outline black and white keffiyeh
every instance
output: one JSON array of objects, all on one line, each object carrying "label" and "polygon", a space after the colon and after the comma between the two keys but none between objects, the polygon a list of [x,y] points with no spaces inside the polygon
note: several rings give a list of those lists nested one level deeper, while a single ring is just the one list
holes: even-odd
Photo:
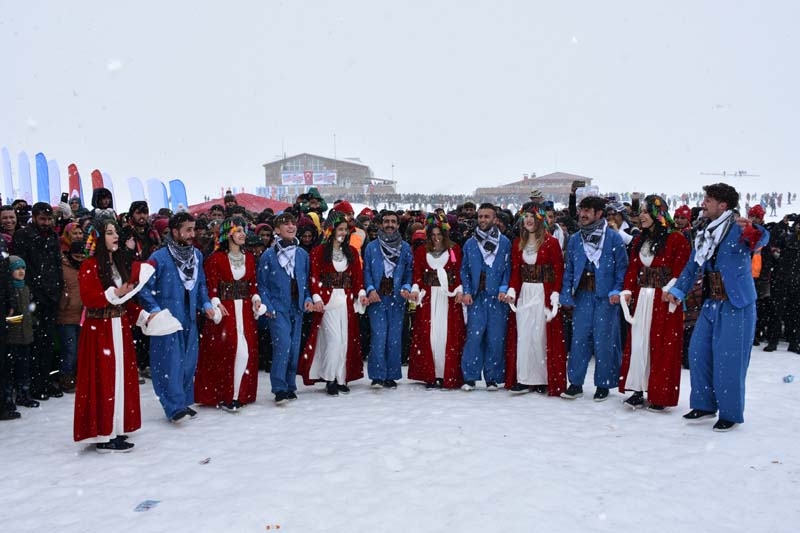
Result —
[{"label": "black and white keffiyeh", "polygon": [[275,242],[274,247],[278,261],[280,265],[293,280],[294,278],[294,271],[296,251],[299,243],[299,239],[295,238],[291,240],[280,239]]},{"label": "black and white keffiyeh", "polygon": [[186,291],[192,291],[197,280],[197,261],[195,253],[195,248],[192,244],[186,245],[180,245],[173,240],[171,236],[167,236],[166,241],[169,254],[174,260],[178,270],[180,278]]},{"label": "black and white keffiyeh", "polygon": [[703,266],[705,262],[713,256],[715,250],[730,227],[734,220],[733,211],[727,210],[719,217],[713,221],[703,230],[698,232],[695,238],[695,261],[699,266]]},{"label": "black and white keffiyeh", "polygon": [[490,230],[485,232],[478,227],[475,228],[474,236],[479,246],[484,261],[487,266],[491,267],[496,256],[499,243],[500,232],[496,226],[492,226]]},{"label": "black and white keffiyeh", "polygon": [[602,254],[602,250],[604,242],[607,223],[605,219],[602,218],[594,222],[580,227],[580,234],[583,246],[584,252],[588,260],[593,263],[595,267],[599,267],[599,261]]},{"label": "black and white keffiyeh", "polygon": [[391,278],[399,260],[402,247],[402,239],[400,233],[395,232],[391,235],[387,235],[382,229],[379,229],[377,236],[379,242],[384,264],[384,274],[386,278]]}]

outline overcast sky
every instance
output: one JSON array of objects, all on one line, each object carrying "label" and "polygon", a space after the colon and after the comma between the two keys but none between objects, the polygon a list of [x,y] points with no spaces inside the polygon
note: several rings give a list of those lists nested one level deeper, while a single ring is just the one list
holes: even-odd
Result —
[{"label": "overcast sky", "polygon": [[745,170],[763,177],[730,181],[751,191],[790,188],[800,167],[797,130],[800,119],[798,100],[799,2],[656,1],[494,1],[378,2],[341,0],[312,2],[237,1],[48,2],[0,0],[0,144],[10,147],[13,161],[20,150],[57,159],[66,184],[66,164],[77,162],[86,183],[93,167],[111,174],[118,190],[126,177],[184,179],[191,204],[229,184],[251,189],[263,184],[263,164],[286,152],[360,158],[380,177],[396,177],[400,192],[470,192],[476,187],[517,180],[525,173],[569,172],[594,177],[604,191],[632,190],[659,191],[693,190],[718,178],[698,175],[702,172]]}]

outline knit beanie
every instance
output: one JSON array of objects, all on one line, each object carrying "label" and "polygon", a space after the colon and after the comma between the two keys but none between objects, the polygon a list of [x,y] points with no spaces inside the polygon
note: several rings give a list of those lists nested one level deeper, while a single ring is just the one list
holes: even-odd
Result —
[{"label": "knit beanie", "polygon": [[20,257],[12,254],[9,258],[9,271],[12,272],[19,269],[25,269],[26,265],[25,260]]}]

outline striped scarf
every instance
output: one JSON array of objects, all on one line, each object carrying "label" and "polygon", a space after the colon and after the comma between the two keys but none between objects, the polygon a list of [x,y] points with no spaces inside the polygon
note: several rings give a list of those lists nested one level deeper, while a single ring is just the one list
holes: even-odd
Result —
[{"label": "striped scarf", "polygon": [[499,242],[499,231],[496,226],[492,226],[490,230],[485,232],[478,227],[475,228],[474,236],[479,245],[479,249],[487,266],[492,267],[496,255]]},{"label": "striped scarf", "polygon": [[390,236],[385,233],[382,229],[379,229],[377,237],[379,242],[384,264],[384,274],[386,278],[391,278],[399,260],[402,244],[402,239],[400,233],[396,231]]},{"label": "striped scarf", "polygon": [[602,253],[602,249],[604,242],[607,223],[605,219],[602,218],[592,223],[580,227],[580,234],[582,241],[584,252],[587,258],[591,262],[597,267],[599,267],[599,261]]},{"label": "striped scarf", "polygon": [[197,280],[197,263],[194,246],[190,245],[180,245],[173,240],[169,235],[166,240],[168,252],[175,262],[181,280],[186,291],[192,291]]}]

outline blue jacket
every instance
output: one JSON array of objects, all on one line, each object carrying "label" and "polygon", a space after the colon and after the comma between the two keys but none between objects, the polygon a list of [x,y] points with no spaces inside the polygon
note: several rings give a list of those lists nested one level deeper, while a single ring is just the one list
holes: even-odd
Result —
[{"label": "blue jacket", "polygon": [[510,272],[510,250],[511,244],[509,240],[501,234],[499,240],[495,259],[491,268],[485,265],[479,245],[474,236],[468,239],[464,245],[461,272],[461,278],[463,290],[463,294],[476,295],[482,270],[486,271],[485,288],[487,294],[494,296],[508,291]]},{"label": "blue jacket", "polygon": [[181,322],[185,329],[189,329],[190,324],[196,322],[196,315],[198,311],[203,311],[212,307],[208,296],[202,256],[198,250],[194,250],[198,272],[197,279],[188,299],[189,307],[185,308],[185,290],[176,265],[167,248],[165,247],[156,251],[148,258],[148,262],[154,265],[155,273],[148,281],[138,295],[142,307],[150,314],[168,307],[177,320]]},{"label": "blue jacket", "polygon": [[[608,297],[619,294],[623,287],[625,275],[628,264],[628,255],[626,247],[620,235],[614,230],[607,227],[599,266],[595,268],[595,295]],[[575,306],[574,297],[579,285],[580,279],[588,261],[583,246],[583,242],[578,232],[570,237],[566,250],[565,269],[560,297],[560,304],[570,306]]]},{"label": "blue jacket", "polygon": [[[380,282],[384,275],[384,262],[379,240],[375,239],[367,244],[364,255],[364,284],[367,295],[373,290],[379,290]],[[400,255],[393,274],[393,295],[399,298],[401,290],[411,291],[411,284],[413,265],[413,259],[410,247],[407,242],[402,242]]]},{"label": "blue jacket", "polygon": [[[260,297],[268,313],[280,312],[285,313],[291,312],[291,278],[279,263],[274,245],[263,253],[259,261],[257,275],[257,284]],[[304,309],[304,303],[311,300],[308,286],[309,278],[309,255],[298,245],[295,254],[295,260],[294,271],[298,289],[297,306],[300,310]]]},{"label": "blue jacket", "polygon": [[[746,236],[741,227],[734,223],[726,235],[719,244],[715,264],[711,265],[711,260],[706,261],[703,266],[704,272],[715,270],[720,272],[727,297],[732,305],[736,308],[742,308],[755,302],[756,298],[755,284],[752,276],[751,263],[752,240],[757,240],[757,246],[766,244],[770,235],[759,227],[755,227],[754,231],[759,231],[762,235],[756,236],[753,232]],[[690,259],[675,285],[669,292],[681,300],[685,299],[687,293],[691,290],[700,268],[694,259],[697,250],[693,250]]]}]

